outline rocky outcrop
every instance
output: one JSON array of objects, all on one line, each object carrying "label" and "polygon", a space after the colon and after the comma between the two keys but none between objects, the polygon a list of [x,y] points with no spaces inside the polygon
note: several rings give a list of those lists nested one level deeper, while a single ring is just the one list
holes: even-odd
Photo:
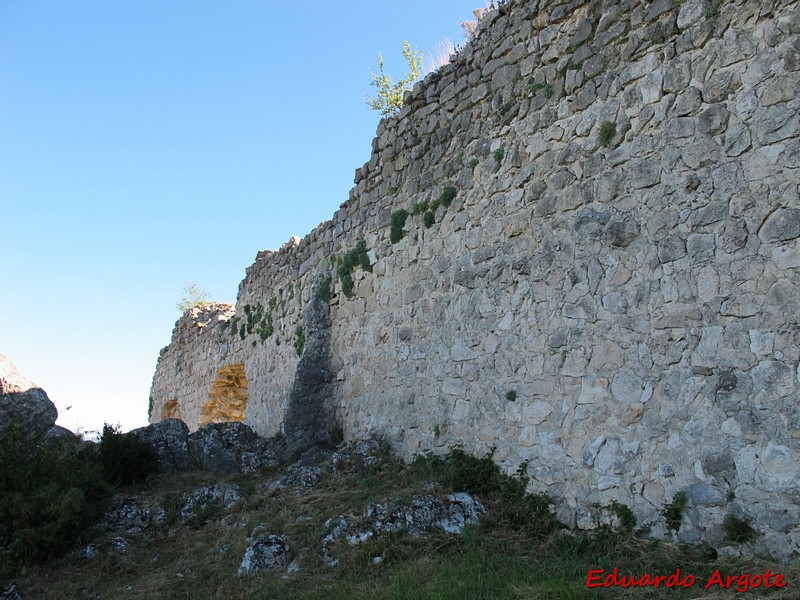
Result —
[{"label": "rocky outcrop", "polygon": [[256,434],[251,428],[239,422],[219,423],[210,423],[190,434],[187,424],[178,419],[169,419],[131,431],[130,433],[155,448],[157,471],[161,473],[197,468],[214,472],[223,475],[238,473],[259,473],[276,467],[284,450],[284,443],[274,439],[265,439]]},{"label": "rocky outcrop", "polygon": [[135,436],[155,449],[156,457],[156,467],[158,472],[165,473],[186,469],[193,465],[192,459],[189,450],[188,438],[189,432],[188,428],[183,421],[174,418],[133,430],[129,433]]},{"label": "rocky outcrop", "polygon": [[13,428],[21,441],[27,444],[38,442],[46,436],[59,437],[63,436],[74,437],[70,431],[54,425],[58,415],[58,411],[43,389],[21,375],[8,357],[0,353],[0,435]]},{"label": "rocky outcrop", "polygon": [[250,427],[238,422],[207,424],[188,436],[189,448],[195,463],[203,469],[221,474],[242,473],[259,473],[266,469],[273,469],[278,465],[283,446],[279,441],[260,438]]},{"label": "rocky outcrop", "polygon": [[401,506],[389,512],[386,502],[373,503],[368,506],[360,519],[343,515],[326,521],[325,528],[330,531],[323,540],[322,549],[323,560],[330,566],[336,566],[339,561],[335,554],[335,548],[338,543],[345,542],[351,546],[363,543],[377,536],[406,531],[413,535],[419,535],[434,529],[440,529],[449,534],[460,534],[467,524],[477,524],[485,509],[479,500],[465,492],[450,494],[443,499],[429,492],[421,492],[413,496],[409,506]]}]

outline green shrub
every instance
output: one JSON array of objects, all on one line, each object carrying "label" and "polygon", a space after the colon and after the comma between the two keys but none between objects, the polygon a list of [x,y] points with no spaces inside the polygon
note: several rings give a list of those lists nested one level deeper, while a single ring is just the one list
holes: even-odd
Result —
[{"label": "green shrub", "polygon": [[372,268],[368,254],[365,241],[361,238],[356,244],[355,248],[347,252],[339,261],[337,265],[337,272],[344,294],[348,297],[352,295],[354,284],[352,277],[352,273],[356,266],[367,272],[372,272]]},{"label": "green shrub", "polygon": [[471,169],[473,169],[478,165],[480,161],[476,158],[472,158],[468,163],[468,167]]},{"label": "green shrub", "polygon": [[404,237],[404,233],[403,229],[409,214],[406,210],[400,208],[400,210],[393,212],[391,216],[390,227],[390,240],[393,245],[398,242]]},{"label": "green shrub", "polygon": [[423,53],[419,51],[413,51],[409,43],[404,40],[402,53],[409,66],[409,74],[397,83],[393,83],[392,78],[385,73],[383,56],[378,54],[379,75],[373,72],[371,85],[377,89],[376,97],[366,97],[365,99],[369,107],[374,110],[380,111],[383,116],[396,115],[403,105],[403,97],[406,91],[410,90],[415,82],[421,78],[420,66]]},{"label": "green shrub", "polygon": [[430,205],[430,211],[435,213],[439,206],[449,207],[456,196],[457,192],[456,188],[448,185],[442,192]]},{"label": "green shrub", "polygon": [[493,156],[495,160],[499,163],[503,161],[504,155],[504,150],[503,148],[499,148],[493,152]]},{"label": "green shrub", "polygon": [[182,313],[183,313],[192,308],[204,308],[209,304],[208,299],[208,292],[200,289],[196,282],[188,283],[184,288],[184,295],[181,300],[175,307]]},{"label": "green shrub", "polygon": [[[278,305],[276,298],[272,297],[268,303],[269,311],[265,310],[263,305],[260,302],[253,305],[247,304],[243,307],[244,315],[242,324],[239,327],[238,332],[241,340],[245,340],[246,336],[255,333],[259,338],[263,344],[274,332],[274,326],[273,322],[272,311],[276,309]],[[231,321],[231,335],[235,335],[237,331],[236,327],[239,322],[239,317],[234,317]],[[280,294],[284,290],[280,290]],[[253,344],[255,347],[255,340]]]},{"label": "green shrub", "polygon": [[17,428],[8,427],[0,437],[0,581],[14,576],[20,565],[42,561],[62,553],[89,539],[91,523],[101,515],[113,490],[103,479],[100,458],[93,444],[77,442],[71,439],[47,440],[34,449],[24,441]]},{"label": "green shrub", "polygon": [[429,480],[433,480],[450,489],[478,494],[492,501],[495,509],[482,522],[481,526],[489,528],[502,527],[544,536],[558,529],[558,523],[550,508],[553,501],[549,496],[527,494],[527,463],[521,464],[515,476],[504,475],[493,460],[494,450],[481,458],[470,456],[457,446],[444,457],[437,457],[429,455],[418,456],[412,464],[412,469]]},{"label": "green shrub", "polygon": [[300,325],[298,325],[295,330],[294,347],[299,358],[302,354],[305,343],[305,339],[303,327]]},{"label": "green shrub", "polygon": [[423,223],[426,228],[430,228],[435,222],[435,216],[433,211],[429,210],[424,213],[423,219]]},{"label": "green shrub", "polygon": [[748,542],[754,539],[759,534],[751,527],[747,521],[729,514],[724,519],[722,525],[726,540],[739,544]]},{"label": "green shrub", "polygon": [[598,140],[600,145],[604,147],[608,146],[611,142],[616,134],[616,127],[615,123],[605,120],[601,125],[599,131]]},{"label": "green shrub", "polygon": [[268,313],[259,320],[257,331],[260,339],[263,342],[274,333],[274,326],[272,317],[271,313]]},{"label": "green shrub", "polygon": [[505,396],[506,400],[511,401],[516,401],[517,397],[517,393],[515,390],[511,390],[507,392]]},{"label": "green shrub", "polygon": [[428,201],[424,201],[422,202],[418,202],[414,204],[411,214],[416,215],[421,214],[429,210],[430,205]]},{"label": "green shrub", "polygon": [[627,532],[633,532],[634,529],[637,523],[637,519],[632,511],[629,507],[614,500],[610,506],[610,510],[618,517],[620,524],[620,529]]},{"label": "green shrub", "polygon": [[353,294],[354,284],[351,273],[351,269],[347,267],[343,260],[340,259],[340,261],[337,266],[337,273],[344,295],[349,297]]},{"label": "green shrub", "polygon": [[154,448],[134,434],[130,433],[122,433],[112,425],[104,424],[100,442],[100,454],[103,476],[108,482],[114,485],[126,485],[145,480],[156,469],[156,457]]},{"label": "green shrub", "polygon": [[331,277],[327,277],[322,280],[319,286],[318,291],[319,298],[325,302],[329,302],[332,296],[331,285],[332,281]]},{"label": "green shrub", "polygon": [[452,201],[455,199],[457,192],[456,188],[449,186],[445,187],[438,199],[439,203],[447,208],[451,205]]},{"label": "green shrub", "polygon": [[545,88],[545,84],[539,83],[532,81],[530,84],[530,88],[531,94],[535,96],[537,94]]},{"label": "green shrub", "polygon": [[661,513],[664,518],[669,529],[676,531],[680,529],[682,521],[684,510],[688,502],[688,498],[685,492],[677,492],[673,498],[673,501],[665,506]]}]

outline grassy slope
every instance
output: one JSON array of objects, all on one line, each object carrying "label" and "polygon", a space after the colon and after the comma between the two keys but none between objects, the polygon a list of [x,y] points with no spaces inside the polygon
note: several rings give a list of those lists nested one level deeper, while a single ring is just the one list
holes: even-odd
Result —
[{"label": "grassy slope", "polygon": [[[356,475],[325,476],[314,489],[267,491],[262,485],[272,478],[233,477],[248,493],[248,500],[225,515],[218,511],[202,524],[147,529],[141,537],[124,536],[130,543],[124,555],[115,552],[108,537],[99,539],[103,552],[93,560],[70,555],[43,567],[28,568],[19,581],[27,599],[138,598],[169,599],[355,598],[511,598],[576,599],[625,597],[636,598],[731,598],[739,595],[735,590],[702,590],[707,577],[718,567],[726,574],[763,572],[766,568],[785,574],[790,584],[771,598],[797,598],[800,568],[766,563],[715,564],[703,551],[641,539],[623,530],[604,530],[590,538],[551,532],[519,512],[513,479],[500,476],[487,461],[424,461],[408,467],[389,459],[381,465]],[[361,515],[368,502],[386,501],[390,508],[406,503],[426,482],[440,481],[440,493],[478,486],[485,488],[481,498],[494,512],[479,526],[468,527],[462,537],[437,533],[417,538],[406,534],[380,537],[358,546],[339,545],[340,567],[325,566],[320,555],[325,519],[343,514]],[[244,578],[236,576],[251,530],[262,523],[268,532],[284,535],[302,568],[289,576],[284,569]],[[697,577],[697,582],[691,589],[587,589],[586,580],[589,569],[616,567],[628,574],[670,575],[678,568]],[[173,505],[182,492],[217,481],[212,474],[196,472],[157,478],[124,491],[154,505]],[[385,559],[377,568],[371,561],[379,555]],[[748,595],[762,596],[760,589]]]}]

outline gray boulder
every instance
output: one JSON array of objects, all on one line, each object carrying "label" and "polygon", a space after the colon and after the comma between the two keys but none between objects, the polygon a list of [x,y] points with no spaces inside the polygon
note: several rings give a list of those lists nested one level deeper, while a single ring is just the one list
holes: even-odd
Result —
[{"label": "gray boulder", "polygon": [[27,443],[35,443],[41,440],[54,426],[58,415],[58,411],[45,392],[35,384],[21,375],[17,370],[14,364],[4,355],[0,353],[0,435],[4,434],[10,427],[16,427],[20,436],[20,441]]},{"label": "gray boulder", "polygon": [[194,461],[204,469],[220,474],[247,473],[258,473],[267,468],[275,468],[279,462],[278,458],[282,450],[277,442],[259,437],[249,426],[239,422],[209,423],[188,436],[189,450]]},{"label": "gray boulder", "polygon": [[247,548],[238,572],[239,576],[249,575],[280,566],[289,562],[290,558],[290,553],[289,548],[281,536],[275,535],[260,536],[251,546]]},{"label": "gray boulder", "polygon": [[131,434],[136,436],[142,441],[151,445],[155,449],[157,463],[156,470],[161,473],[166,473],[189,468],[192,464],[192,459],[189,450],[189,433],[187,425],[183,421],[176,419],[170,419],[133,430]]}]

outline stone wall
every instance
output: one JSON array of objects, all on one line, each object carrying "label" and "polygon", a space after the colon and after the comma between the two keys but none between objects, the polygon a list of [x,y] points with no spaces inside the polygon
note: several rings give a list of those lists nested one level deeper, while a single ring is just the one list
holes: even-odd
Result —
[{"label": "stone wall", "polygon": [[510,471],[529,460],[530,489],[558,497],[560,518],[575,527],[593,527],[599,517],[593,506],[618,501],[632,508],[641,522],[663,532],[662,509],[682,490],[690,499],[680,538],[723,544],[720,523],[727,514],[749,521],[772,551],[784,555],[798,549],[800,515],[800,369],[800,109],[800,4],[796,1],[619,0],[517,1],[505,4],[482,20],[477,37],[446,66],[415,86],[399,116],[380,122],[371,160],[356,172],[356,186],[333,219],[275,252],[260,252],[240,286],[236,305],[189,312],[177,323],[172,343],[162,351],[153,384],[151,420],[160,420],[165,404],[176,399],[181,416],[194,429],[219,369],[242,362],[248,393],[245,421],[266,436],[279,431],[292,402],[303,404],[292,391],[307,323],[302,309],[330,283],[328,367],[335,376],[326,399],[345,438],[381,436],[406,458],[425,450],[443,451],[458,442],[478,455],[496,447],[495,459]]}]

